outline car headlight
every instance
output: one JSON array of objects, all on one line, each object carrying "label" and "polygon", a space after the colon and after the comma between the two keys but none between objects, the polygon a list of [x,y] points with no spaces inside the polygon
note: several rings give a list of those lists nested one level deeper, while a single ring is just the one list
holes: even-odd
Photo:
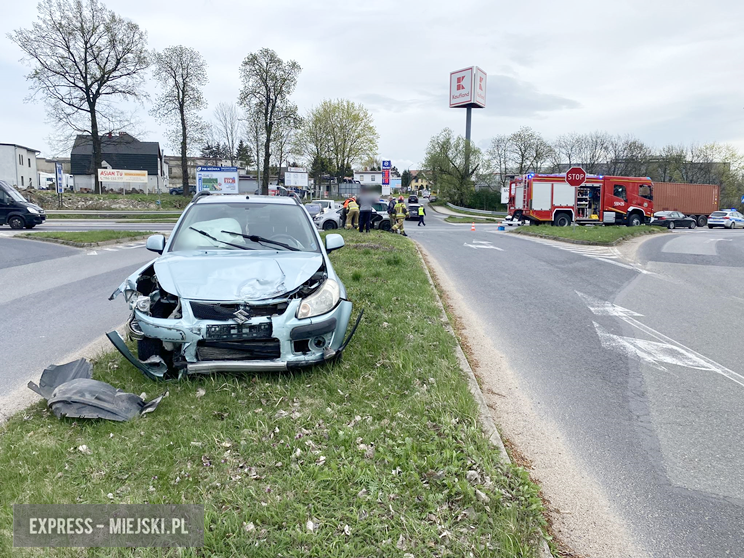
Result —
[{"label": "car headlight", "polygon": [[340,298],[340,289],[338,283],[332,279],[327,279],[318,290],[303,300],[295,316],[299,319],[309,318],[326,313],[333,309],[337,304]]},{"label": "car headlight", "polygon": [[39,214],[39,211],[32,207],[27,207],[27,211],[30,213],[35,214]]}]

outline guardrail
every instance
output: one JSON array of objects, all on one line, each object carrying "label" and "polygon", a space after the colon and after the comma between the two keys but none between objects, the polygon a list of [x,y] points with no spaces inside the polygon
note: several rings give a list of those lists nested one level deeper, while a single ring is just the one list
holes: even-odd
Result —
[{"label": "guardrail", "polygon": [[504,216],[509,213],[501,211],[501,212],[481,210],[477,209],[460,207],[453,204],[447,202],[447,206],[454,210],[462,211],[467,212],[479,214],[488,215]]},{"label": "guardrail", "polygon": [[175,216],[180,216],[182,212],[181,210],[146,210],[142,211],[132,210],[72,210],[74,209],[67,210],[64,209],[60,210],[44,210],[47,215],[63,214],[80,215],[130,215]]}]

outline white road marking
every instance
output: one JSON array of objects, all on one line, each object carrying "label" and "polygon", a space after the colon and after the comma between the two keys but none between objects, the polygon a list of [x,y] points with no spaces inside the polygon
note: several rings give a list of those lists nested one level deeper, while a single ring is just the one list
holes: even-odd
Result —
[{"label": "white road marking", "polygon": [[595,315],[613,315],[658,341],[653,341],[619,336],[609,333],[597,323],[593,322],[603,347],[611,349],[631,357],[639,359],[660,370],[667,370],[662,364],[671,364],[719,374],[741,386],[744,387],[744,377],[722,365],[644,324],[635,319],[638,314],[632,311],[605,301],[577,292],[578,295]]},{"label": "white road marking", "polygon": [[711,242],[728,241],[730,242],[734,239],[728,238],[729,239],[719,238],[714,238],[710,239],[706,239],[705,242]]},{"label": "white road marking", "polygon": [[86,254],[90,256],[95,255],[97,255],[97,252],[93,250],[94,251],[88,251]]},{"label": "white road marking", "polygon": [[118,249],[110,248],[103,248],[104,251],[109,251],[114,252],[118,251]]},{"label": "white road marking", "polygon": [[490,245],[476,244],[472,244],[464,243],[464,246],[470,247],[476,249],[492,249],[500,251],[504,251],[503,249],[495,246]]},{"label": "white road marking", "polygon": [[473,240],[472,242],[475,244],[489,244],[487,245],[493,244],[489,241]]}]

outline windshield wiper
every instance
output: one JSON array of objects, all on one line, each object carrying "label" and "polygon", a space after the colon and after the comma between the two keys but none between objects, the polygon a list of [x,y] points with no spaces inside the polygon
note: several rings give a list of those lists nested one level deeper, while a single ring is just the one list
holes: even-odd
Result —
[{"label": "windshield wiper", "polygon": [[266,243],[276,245],[287,249],[293,251],[300,251],[300,249],[281,242],[276,241],[259,236],[255,235],[246,235],[239,233],[228,231],[223,230],[219,232],[227,234],[238,236],[252,241],[258,243]]},{"label": "windshield wiper", "polygon": [[[247,250],[254,250],[252,248],[231,243],[217,238],[204,231],[197,229],[191,226],[189,228],[200,234],[217,242],[220,242],[240,249]],[[226,232],[225,230],[220,232]]]}]

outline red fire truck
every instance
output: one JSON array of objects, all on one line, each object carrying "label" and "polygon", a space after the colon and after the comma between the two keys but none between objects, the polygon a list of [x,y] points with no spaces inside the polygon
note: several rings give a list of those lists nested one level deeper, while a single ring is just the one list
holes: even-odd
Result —
[{"label": "red fire truck", "polygon": [[527,220],[534,224],[551,223],[556,226],[567,226],[573,222],[581,224],[624,224],[630,226],[636,226],[648,222],[653,215],[653,184],[650,178],[594,175],[587,175],[583,186],[575,187],[566,184],[566,174],[528,174],[515,177],[510,181],[508,211],[513,220],[521,221]]}]

